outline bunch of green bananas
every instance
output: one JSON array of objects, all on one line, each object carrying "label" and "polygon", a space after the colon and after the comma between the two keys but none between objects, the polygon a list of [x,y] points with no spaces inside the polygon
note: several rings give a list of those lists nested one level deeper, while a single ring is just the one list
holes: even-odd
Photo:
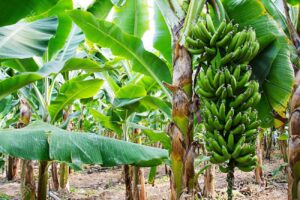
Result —
[{"label": "bunch of green bananas", "polygon": [[206,15],[206,19],[201,19],[194,25],[186,39],[187,46],[188,45],[189,52],[195,55],[199,54],[203,54],[207,61],[214,57],[218,49],[226,54],[221,60],[221,64],[225,65],[228,63],[237,62],[241,64],[245,63],[246,64],[251,60],[252,60],[257,53],[259,49],[259,44],[256,40],[256,36],[255,31],[251,28],[240,31],[238,31],[238,25],[233,25],[233,22],[227,23],[224,20],[216,29],[210,16],[211,15]]},{"label": "bunch of green bananas", "polygon": [[251,171],[255,168],[257,160],[255,153],[255,140],[258,127],[260,123],[257,117],[257,111],[253,108],[260,100],[259,85],[257,81],[251,80],[252,71],[248,63],[257,55],[259,48],[259,44],[256,39],[255,31],[251,28],[242,31],[238,31],[238,25],[233,25],[231,22],[227,23],[224,20],[216,29],[209,15],[206,15],[206,20],[202,19],[193,27],[186,40],[189,51],[193,54],[202,54],[202,69],[199,73],[197,81],[196,91],[202,99],[202,104],[204,120],[204,124],[207,131],[204,138],[207,149],[211,154],[211,162],[220,165],[220,170],[225,173],[230,169],[222,164],[227,163],[232,163],[241,170],[246,172]]}]

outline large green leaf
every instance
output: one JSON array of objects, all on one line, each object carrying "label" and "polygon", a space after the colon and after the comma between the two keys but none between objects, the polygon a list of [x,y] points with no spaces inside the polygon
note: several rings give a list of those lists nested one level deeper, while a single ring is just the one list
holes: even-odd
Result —
[{"label": "large green leaf", "polygon": [[25,59],[10,59],[2,62],[1,65],[6,67],[10,67],[10,68],[14,69],[19,72],[34,72],[39,70],[39,66],[36,63],[33,58],[29,58]]},{"label": "large green leaf", "polygon": [[53,122],[57,119],[58,115],[62,109],[74,102],[77,99],[89,98],[95,95],[99,90],[103,83],[103,81],[99,79],[85,80],[79,80],[75,78],[75,80],[72,79],[66,82],[62,85],[60,89],[57,97],[52,101],[51,102],[49,108],[49,112],[51,117],[51,121]]},{"label": "large green leaf", "polygon": [[0,58],[29,58],[35,56],[42,56],[48,47],[48,43],[50,39],[55,33],[57,26],[57,18],[48,18],[40,20],[29,23],[25,22],[20,22],[16,24],[3,27],[0,27]]},{"label": "large green leaf", "polygon": [[123,134],[122,133],[122,131],[121,124],[118,122],[120,121],[113,121],[111,116],[107,116],[93,109],[90,109],[90,111],[96,121],[98,122],[105,128],[113,131],[119,135]]},{"label": "large green leaf", "polygon": [[41,79],[44,78],[44,74],[43,74],[36,72],[30,72],[26,73],[23,73],[0,81],[0,99],[1,99],[15,91],[31,83]]},{"label": "large green leaf", "polygon": [[113,22],[117,25],[124,31],[130,34],[140,38],[144,35],[145,31],[149,29],[149,19],[148,6],[147,1],[133,0],[126,0],[126,3],[121,7],[115,7],[115,11],[113,17]]},{"label": "large green leaf", "polygon": [[104,65],[104,66],[94,61],[89,59],[79,58],[70,58],[65,64],[61,72],[63,72],[75,70],[83,70],[87,72],[101,72],[111,70],[113,70],[113,67]]},{"label": "large green leaf", "polygon": [[34,16],[26,19],[29,21],[45,18],[56,16],[57,17],[59,22],[58,24],[57,31],[55,35],[49,42],[47,56],[48,60],[50,60],[64,47],[69,34],[72,28],[72,21],[68,15],[67,16],[66,10],[72,10],[73,8],[73,4],[72,0],[60,0],[54,7],[47,11],[39,15]]},{"label": "large green leaf", "polygon": [[105,19],[109,13],[113,6],[111,0],[96,0],[88,9],[87,11],[91,12],[96,17],[100,19]]},{"label": "large green leaf", "polygon": [[[0,99],[1,99],[15,91],[29,84],[42,79],[49,76],[53,74],[57,74],[61,72],[65,72],[73,70],[78,70],[82,69],[88,72],[95,72],[95,71],[99,72],[104,71],[112,69],[108,67],[102,67],[98,65],[94,62],[90,60],[86,59],[72,58],[65,64],[62,62],[55,61],[47,63],[47,64],[35,72],[26,72],[18,74],[0,81]],[[26,68],[27,71],[31,71],[30,70],[29,66],[25,65],[23,60],[14,60],[13,62],[19,61],[23,64],[22,68]],[[8,65],[11,67],[13,65]],[[20,69],[22,67],[18,66]]]},{"label": "large green leaf", "polygon": [[84,36],[81,30],[80,30],[74,23],[71,31],[65,44],[63,48],[58,54],[55,59],[56,61],[60,62],[64,62],[75,56],[76,54],[77,47],[84,41]]},{"label": "large green leaf", "polygon": [[9,129],[0,131],[0,152],[8,154],[15,157],[18,157],[29,160],[54,160],[66,162],[79,166],[82,164],[99,164],[103,166],[114,166],[128,164],[142,167],[159,165],[163,160],[168,158],[168,152],[164,150],[122,141],[100,136],[94,134],[86,133],[69,132],[51,125],[39,121],[33,123],[25,128],[19,129]]},{"label": "large green leaf", "polygon": [[154,8],[154,25],[155,31],[153,40],[154,44],[153,45],[155,48],[156,49],[161,52],[161,53],[164,57],[169,63],[172,63],[172,53],[171,36],[170,32],[166,23],[157,5],[155,3]]},{"label": "large green leaf", "polygon": [[27,1],[21,0],[1,0],[0,3],[0,11],[1,15],[0,20],[0,26],[11,25],[9,24],[14,24],[19,21],[19,20],[28,16],[35,15],[37,15],[48,10],[54,6],[58,1],[59,0],[25,0]]},{"label": "large green leaf", "polygon": [[259,81],[262,87],[264,100],[262,100],[258,106],[258,110],[264,110],[264,112],[259,113],[260,119],[264,122],[267,118],[269,122],[269,116],[273,114],[271,109],[266,112],[266,108],[271,108],[281,115],[284,116],[292,90],[294,74],[290,58],[289,45],[289,41],[277,22],[269,15],[262,2],[257,0],[238,1],[232,0],[223,0],[223,4],[229,17],[241,26],[241,28],[251,26],[255,29],[260,46],[260,51],[259,53],[250,64],[253,68],[254,75],[253,77]]},{"label": "large green leaf", "polygon": [[116,94],[116,98],[123,99],[132,99],[146,96],[147,94],[146,90],[141,86],[130,84],[132,85],[127,85],[119,89],[119,90]]},{"label": "large green leaf", "polygon": [[74,22],[82,29],[86,36],[89,40],[98,44],[103,47],[107,47],[111,49],[111,50],[114,55],[123,57],[128,59],[132,61],[133,66],[133,70],[144,74],[152,77],[162,88],[165,93],[170,99],[171,97],[168,91],[165,87],[162,82],[171,82],[171,77],[170,72],[165,62],[164,62],[152,53],[149,52],[144,49],[143,44],[141,40],[131,35],[125,33],[119,28],[112,23],[101,20],[96,19],[94,16],[87,12],[76,10],[69,12]]}]

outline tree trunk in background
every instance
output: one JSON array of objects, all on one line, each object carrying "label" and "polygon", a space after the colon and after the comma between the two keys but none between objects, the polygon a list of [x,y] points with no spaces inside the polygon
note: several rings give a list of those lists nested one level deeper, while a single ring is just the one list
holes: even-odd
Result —
[{"label": "tree trunk in background", "polygon": [[132,181],[130,176],[130,172],[129,165],[124,165],[124,177],[126,190],[125,197],[126,200],[133,200],[132,187],[131,189],[132,184]]},{"label": "tree trunk in background", "polygon": [[204,187],[203,194],[204,192],[204,197],[211,199],[214,199],[215,197],[215,165],[211,165],[206,171],[204,175]]},{"label": "tree trunk in background", "polygon": [[[287,149],[288,145],[286,140],[278,140],[278,144],[283,158],[284,162],[288,162],[288,154]],[[278,127],[278,132],[279,130],[280,135],[284,133],[284,126],[283,126],[279,128]]]},{"label": "tree trunk in background", "polygon": [[53,188],[56,192],[57,190],[58,192],[59,186],[58,176],[57,163],[53,161],[51,165],[51,171],[53,184]]},{"label": "tree trunk in background", "polygon": [[271,160],[272,147],[273,137],[273,130],[271,130],[268,138],[268,134],[266,137],[267,138],[266,143],[266,151],[265,158],[269,160]]},{"label": "tree trunk in background", "polygon": [[259,131],[261,132],[258,134],[256,146],[256,154],[258,159],[257,162],[258,166],[256,167],[255,172],[256,182],[261,185],[264,185],[264,178],[262,166],[263,166],[263,154],[264,150],[263,145],[263,131]]},{"label": "tree trunk in background", "polygon": [[[60,176],[59,183],[60,188],[64,191],[67,192],[69,191],[69,165],[66,163],[62,163],[61,162],[59,171]],[[72,111],[72,106],[69,106],[68,109],[64,110],[63,111],[63,120],[66,121],[68,120],[68,118]],[[73,123],[70,121],[67,126],[67,130],[70,131],[74,130],[73,129]],[[83,116],[82,117],[83,119]]]},{"label": "tree trunk in background", "polygon": [[8,160],[8,164],[7,175],[6,173],[7,177],[7,180],[15,180],[17,175],[19,160],[20,159],[9,156]]},{"label": "tree trunk in background", "polygon": [[34,175],[33,161],[27,160],[23,160],[22,162],[22,166],[21,185],[21,196],[23,200],[34,200],[36,199],[36,195],[35,193],[36,189]]},{"label": "tree trunk in background", "polygon": [[288,160],[288,164],[289,162],[288,169],[288,199],[291,200],[299,199],[300,197],[300,108],[299,110],[300,104],[300,92],[299,83],[296,81],[299,80],[299,73],[298,71],[296,78],[295,90],[290,104],[290,112],[291,110],[289,125],[289,137]]},{"label": "tree trunk in background", "polygon": [[172,92],[173,96],[172,107],[172,115],[173,121],[169,126],[168,132],[171,138],[172,143],[171,160],[172,175],[171,176],[171,200],[179,199],[184,189],[188,193],[193,191],[194,182],[193,177],[194,177],[193,154],[192,150],[193,132],[192,133],[193,125],[193,116],[190,110],[192,102],[192,60],[190,55],[186,49],[179,45],[179,30],[173,31],[173,36],[175,48],[173,48],[173,81],[172,85],[165,84]]},{"label": "tree trunk in background", "polygon": [[40,200],[45,200],[47,199],[47,195],[48,177],[48,161],[41,161],[39,162],[39,166],[38,189],[38,195],[37,199]]},{"label": "tree trunk in background", "polygon": [[[133,167],[133,179],[132,177],[133,183],[133,196],[134,200],[146,200],[145,182],[144,177],[144,171],[142,168],[138,167]],[[142,143],[140,136],[141,130],[139,129],[134,129],[133,133],[134,141],[135,143],[140,144]]]}]

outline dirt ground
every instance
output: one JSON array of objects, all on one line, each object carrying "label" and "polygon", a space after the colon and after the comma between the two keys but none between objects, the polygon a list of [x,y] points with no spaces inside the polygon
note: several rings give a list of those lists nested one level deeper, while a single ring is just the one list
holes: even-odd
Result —
[{"label": "dirt ground", "polygon": [[[70,176],[70,192],[68,193],[59,192],[54,194],[59,198],[56,199],[92,200],[96,199],[113,200],[125,199],[125,187],[124,182],[122,179],[122,168],[102,168],[97,166],[93,166],[78,172],[73,172]],[[266,160],[263,167],[266,181],[266,186],[262,187],[256,184],[254,174],[253,172],[247,173],[243,173],[237,170],[235,174],[235,189],[234,194],[236,199],[247,200],[283,200],[287,199],[287,180],[284,172],[280,172],[276,175],[272,177],[272,173],[282,162],[280,158],[275,158],[270,161]],[[154,186],[147,184],[147,176],[149,169],[145,169],[146,186],[147,196],[149,200],[158,200],[169,199],[169,177],[165,174],[165,170],[164,166],[160,166],[158,171]],[[19,177],[16,181],[7,181],[5,178],[5,173],[0,173],[0,199],[20,199],[19,194],[20,181]],[[215,199],[220,200],[226,199],[226,175],[217,171],[215,180],[216,184],[216,192],[217,194]],[[203,188],[203,176],[200,176],[199,181],[201,188]]]}]

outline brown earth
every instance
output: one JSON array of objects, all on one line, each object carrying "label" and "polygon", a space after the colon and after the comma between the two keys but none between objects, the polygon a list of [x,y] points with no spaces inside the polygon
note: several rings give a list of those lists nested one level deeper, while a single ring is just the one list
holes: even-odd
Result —
[{"label": "brown earth", "polygon": [[[70,192],[68,193],[59,192],[54,194],[61,199],[91,200],[95,199],[115,200],[124,199],[125,191],[124,181],[122,179],[122,168],[102,168],[98,166],[90,166],[82,171],[74,172],[70,175]],[[272,172],[282,163],[281,159],[275,157],[275,160],[269,161],[265,161],[264,166],[265,179],[267,183],[265,187],[261,187],[255,183],[254,172],[247,173],[243,173],[237,170],[235,174],[235,189],[234,193],[236,199],[247,200],[283,200],[287,199],[287,179],[285,174],[281,170],[276,176],[272,176]],[[159,200],[168,199],[169,191],[169,177],[165,174],[165,170],[164,166],[160,166],[158,171],[154,186],[147,184],[146,185],[147,196],[149,200]],[[20,199],[19,194],[20,181],[19,177],[16,181],[7,181],[5,178],[5,173],[0,174],[0,199]],[[226,175],[217,171],[216,178],[216,188],[217,196],[215,199],[221,200],[226,198]],[[203,188],[203,177],[199,177],[200,186]],[[145,174],[146,180],[149,169],[145,169],[146,173]]]}]

